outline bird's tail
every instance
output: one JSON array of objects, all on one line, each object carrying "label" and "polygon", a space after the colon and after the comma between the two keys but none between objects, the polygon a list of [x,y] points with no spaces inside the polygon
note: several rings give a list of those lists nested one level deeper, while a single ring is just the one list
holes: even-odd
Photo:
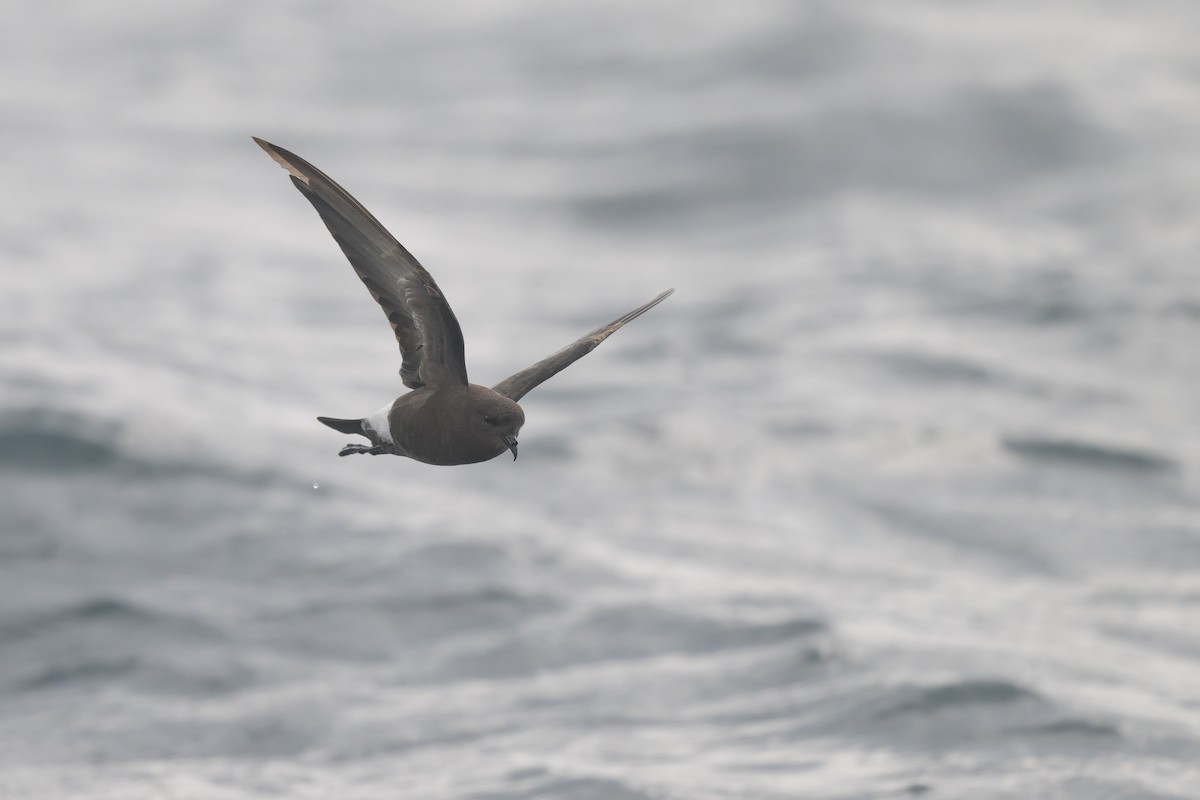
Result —
[{"label": "bird's tail", "polygon": [[363,419],[350,420],[326,417],[317,417],[318,421],[327,426],[342,433],[363,435],[370,438],[363,428]]}]

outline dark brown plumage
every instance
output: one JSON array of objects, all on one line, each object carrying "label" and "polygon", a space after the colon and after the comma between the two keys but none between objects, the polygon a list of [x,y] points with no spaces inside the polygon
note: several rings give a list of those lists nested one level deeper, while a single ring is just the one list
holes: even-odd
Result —
[{"label": "dark brown plumage", "polygon": [[401,379],[412,390],[371,416],[352,421],[318,416],[321,422],[341,432],[361,434],[370,440],[370,446],[349,443],[340,453],[396,454],[437,466],[482,462],[509,450],[517,457],[517,436],[525,416],[517,401],[532,389],[588,353],[619,328],[664,300],[673,289],[590,333],[548,357],[489,388],[469,383],[465,366],[463,337],[456,317],[431,275],[358,201],[317,168],[292,153],[255,137],[254,141],[291,174],[294,185],[310,201],[374,299],[380,304],[395,334],[402,356]]}]

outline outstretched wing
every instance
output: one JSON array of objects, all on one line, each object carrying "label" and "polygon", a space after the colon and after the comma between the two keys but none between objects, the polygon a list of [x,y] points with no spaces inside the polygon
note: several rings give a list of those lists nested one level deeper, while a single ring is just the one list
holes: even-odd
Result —
[{"label": "outstretched wing", "polygon": [[432,277],[406,249],[353,197],[324,173],[291,152],[254,137],[254,141],[291,174],[293,183],[315,208],[367,289],[383,309],[394,332],[402,354],[401,378],[409,388],[467,382],[462,331],[455,316]]},{"label": "outstretched wing", "polygon": [[513,375],[493,387],[493,390],[517,402],[531,390],[591,351],[623,325],[641,315],[661,302],[673,293],[675,289],[669,289],[649,302],[584,336],[548,357]]}]

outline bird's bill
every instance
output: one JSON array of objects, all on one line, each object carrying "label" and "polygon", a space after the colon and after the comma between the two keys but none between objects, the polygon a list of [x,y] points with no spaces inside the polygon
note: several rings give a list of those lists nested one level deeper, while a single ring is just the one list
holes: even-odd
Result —
[{"label": "bird's bill", "polygon": [[512,452],[514,461],[517,459],[518,449],[518,441],[514,434],[504,435],[503,439],[502,439],[508,449]]}]

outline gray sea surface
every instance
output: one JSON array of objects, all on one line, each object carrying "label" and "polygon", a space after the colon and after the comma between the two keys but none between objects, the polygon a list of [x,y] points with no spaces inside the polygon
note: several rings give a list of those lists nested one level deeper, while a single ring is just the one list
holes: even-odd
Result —
[{"label": "gray sea surface", "polygon": [[[630,2],[105,2],[6,2],[0,18],[0,798],[705,800],[709,798],[1200,798],[1200,4],[1184,2]],[[673,285],[677,294],[526,398],[520,459],[441,469],[398,458],[336,457],[346,440],[313,417],[367,415],[400,393],[399,354],[384,320],[312,210],[249,136],[299,152],[354,192],[435,275],[463,324],[471,380],[491,384]]]}]

